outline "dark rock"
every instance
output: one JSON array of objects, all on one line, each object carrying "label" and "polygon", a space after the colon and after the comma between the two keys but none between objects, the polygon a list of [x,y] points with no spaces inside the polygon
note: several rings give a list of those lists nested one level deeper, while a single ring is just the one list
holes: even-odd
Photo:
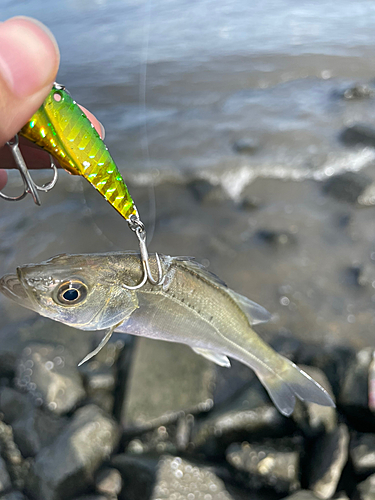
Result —
[{"label": "dark rock", "polygon": [[271,402],[265,390],[258,380],[254,379],[250,387],[243,391],[232,401],[219,409],[214,409],[208,416],[197,419],[192,435],[192,445],[199,451],[212,458],[224,457],[226,448],[233,442],[240,442],[254,438],[258,440],[267,437],[280,437],[292,433],[296,426],[293,421],[281,415]]},{"label": "dark rock", "polygon": [[372,474],[364,481],[357,485],[357,493],[356,497],[360,500],[375,500],[375,474]]},{"label": "dark rock", "polygon": [[93,482],[93,475],[104,460],[110,456],[119,441],[119,428],[115,421],[96,405],[88,405],[76,411],[72,419],[59,436],[48,446],[42,449],[40,453],[36,456],[28,486],[30,493],[36,494],[44,500],[62,500],[83,492],[87,486]]},{"label": "dark rock", "polygon": [[184,437],[183,442],[184,440],[183,446],[179,447],[177,441],[178,423],[180,419],[178,421],[155,428],[139,434],[125,445],[125,451],[130,454],[141,454],[152,453],[154,452],[159,454],[163,453],[176,454],[180,449],[185,449],[189,441],[189,436]]},{"label": "dark rock", "polygon": [[259,148],[259,142],[254,139],[242,139],[235,142],[234,141],[233,148],[234,152],[245,155],[251,155],[255,153]]},{"label": "dark rock", "polygon": [[[303,432],[307,437],[312,438],[322,433],[330,433],[337,427],[337,416],[336,409],[332,407],[322,406],[314,403],[297,401],[296,407],[292,417]],[[329,393],[333,400],[335,400],[332,390],[328,380],[323,371],[317,368],[309,366],[299,365],[302,369],[324,388]]]},{"label": "dark rock", "polygon": [[15,443],[11,426],[7,425],[2,421],[0,421],[0,445],[1,455],[7,465],[7,469],[13,486],[18,489],[23,490],[27,478],[29,474],[30,462],[22,457],[20,451]]},{"label": "dark rock", "polygon": [[349,434],[346,426],[342,423],[338,428],[331,432],[320,437],[314,441],[313,449],[309,455],[309,465],[307,471],[308,481],[309,487],[319,498],[326,499],[330,498],[335,492],[348,456]]},{"label": "dark rock", "polygon": [[349,363],[344,374],[338,399],[338,402],[347,416],[350,417],[352,423],[359,426],[359,430],[375,430],[375,415],[369,410],[369,388],[368,383],[370,366],[373,359],[373,348],[365,348],[357,353],[353,360]]},{"label": "dark rock", "polygon": [[28,500],[26,496],[19,491],[14,491],[2,496],[1,495],[1,500]]},{"label": "dark rock", "polygon": [[309,490],[300,490],[287,497],[284,497],[284,500],[317,500],[318,497],[311,491]]},{"label": "dark rock", "polygon": [[175,343],[157,341],[139,337],[134,354],[121,419],[126,430],[145,429],[170,422],[176,419],[181,412],[194,413],[209,410],[213,404],[213,385],[215,378],[215,364],[196,354],[187,346]]},{"label": "dark rock", "polygon": [[22,394],[15,390],[8,387],[0,388],[0,410],[4,416],[4,421],[12,426],[15,441],[24,457],[34,456],[45,446],[51,442],[58,434],[67,422],[65,418],[59,418],[36,407],[31,398],[28,394]]},{"label": "dark rock", "polygon": [[331,177],[324,183],[322,188],[324,193],[338,200],[350,203],[356,203],[363,192],[372,182],[370,178],[363,173],[353,172],[345,172]]},{"label": "dark rock", "polygon": [[209,181],[205,179],[195,179],[188,183],[188,187],[192,193],[194,197],[198,202],[203,203],[222,202],[228,200],[228,195],[224,191],[221,185],[214,185]]},{"label": "dark rock", "polygon": [[375,472],[375,434],[361,433],[355,433],[351,440],[350,445],[350,455],[354,470],[358,474],[364,474],[368,473]]},{"label": "dark rock", "polygon": [[364,273],[363,267],[359,265],[348,266],[344,271],[344,280],[343,280],[346,285],[359,287],[364,286],[368,284],[367,278]]},{"label": "dark rock", "polygon": [[96,477],[95,483],[97,491],[102,494],[105,494],[111,496],[117,496],[121,492],[122,486],[122,480],[120,472],[116,469],[112,468],[106,468],[101,470],[100,470]]},{"label": "dark rock", "polygon": [[255,236],[258,240],[274,247],[281,247],[293,245],[297,244],[297,239],[295,235],[286,231],[279,231],[263,229],[256,232]]},{"label": "dark rock", "polygon": [[346,100],[356,100],[367,99],[373,97],[374,93],[374,89],[369,86],[370,85],[364,84],[360,84],[358,83],[346,89],[342,92],[341,91],[340,96]]},{"label": "dark rock", "polygon": [[114,395],[117,379],[117,360],[124,346],[124,342],[118,338],[107,343],[97,355],[89,361],[78,368],[83,378],[87,395],[90,402],[96,404],[109,413],[113,413],[114,403]]},{"label": "dark rock", "polygon": [[215,366],[216,373],[215,382],[213,390],[213,399],[215,408],[230,401],[253,383],[257,378],[253,370],[252,370],[247,366],[237,360],[231,359],[231,366],[229,369],[225,367]]},{"label": "dark rock", "polygon": [[112,458],[113,465],[121,471],[126,490],[126,500],[152,500],[177,498],[181,500],[226,500],[234,500],[227,490],[223,482],[210,468],[197,463],[193,463],[179,457],[170,456],[152,457],[138,457],[123,455],[118,455]]},{"label": "dark rock", "polygon": [[272,488],[279,493],[289,493],[296,490],[300,487],[299,478],[299,466],[302,443],[300,439],[277,439],[270,441],[266,441],[254,444],[245,442],[241,444],[235,443],[229,446],[226,455],[227,460],[235,469],[246,473],[241,480],[247,488],[259,488],[268,487]]},{"label": "dark rock", "polygon": [[77,497],[76,497],[72,500],[114,500],[118,497],[108,497],[108,496],[92,494],[93,495],[85,495]]},{"label": "dark rock", "polygon": [[348,146],[355,146],[360,144],[366,146],[375,147],[375,128],[370,125],[364,124],[357,124],[352,126],[348,127],[341,132],[340,138],[343,143]]},{"label": "dark rock", "polygon": [[27,392],[33,396],[36,405],[45,405],[52,412],[58,415],[69,412],[76,406],[79,401],[85,397],[85,391],[75,361],[69,351],[65,348],[58,345],[35,343],[29,343],[23,350],[17,364],[17,373],[16,384],[18,388]]},{"label": "dark rock", "polygon": [[11,483],[10,477],[4,460],[3,460],[0,455],[0,495],[7,491],[7,490],[11,489],[12,484]]},{"label": "dark rock", "polygon": [[326,376],[334,394],[338,400],[343,382],[347,375],[348,367],[353,361],[356,355],[355,351],[350,347],[346,345],[323,345],[315,343],[302,342],[294,360],[299,365],[307,365],[315,367],[321,370]]}]

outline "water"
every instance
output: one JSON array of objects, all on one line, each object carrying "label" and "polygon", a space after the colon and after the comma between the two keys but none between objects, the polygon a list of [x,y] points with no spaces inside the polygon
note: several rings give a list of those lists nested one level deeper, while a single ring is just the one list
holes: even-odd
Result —
[{"label": "water", "polygon": [[[339,143],[338,136],[343,127],[356,121],[373,123],[374,101],[346,103],[334,94],[358,81],[369,82],[375,74],[374,50],[375,4],[367,0],[352,2],[278,0],[265,2],[200,0],[50,1],[47,10],[43,1],[19,2],[0,0],[1,20],[16,15],[28,15],[41,19],[54,33],[60,46],[62,58],[58,81],[66,85],[76,99],[96,113],[107,128],[107,143],[121,170],[126,173],[155,170],[170,175],[192,170],[218,181],[237,175],[237,181],[227,189],[236,196],[244,183],[258,176],[269,176],[298,178],[313,177],[317,178],[346,169],[359,170],[375,158],[371,150],[348,150]],[[249,141],[256,146],[251,155],[239,155],[233,147],[237,141]],[[144,83],[146,106],[142,106]]]}]

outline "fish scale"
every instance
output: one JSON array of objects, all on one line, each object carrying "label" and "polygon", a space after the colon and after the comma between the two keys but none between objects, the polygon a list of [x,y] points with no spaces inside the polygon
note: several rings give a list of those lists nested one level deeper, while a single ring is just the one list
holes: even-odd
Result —
[{"label": "fish scale", "polygon": [[128,221],[132,215],[137,216],[137,210],[119,171],[107,148],[88,118],[64,88],[55,83],[44,103],[21,130],[19,134],[41,147],[57,159],[62,167],[73,175],[81,175]]}]

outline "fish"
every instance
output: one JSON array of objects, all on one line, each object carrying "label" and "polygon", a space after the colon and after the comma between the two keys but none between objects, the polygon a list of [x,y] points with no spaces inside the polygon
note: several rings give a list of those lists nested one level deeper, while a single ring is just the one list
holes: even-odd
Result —
[{"label": "fish", "polygon": [[108,149],[98,133],[86,115],[74,100],[64,86],[54,82],[53,87],[42,105],[21,129],[19,134],[45,150],[58,160],[59,164],[72,175],[81,175],[128,221],[139,215],[137,209],[125,183]]},{"label": "fish", "polygon": [[[90,359],[108,340],[114,331],[156,339],[187,344],[198,354],[221,366],[230,367],[230,358],[236,359],[253,369],[275,405],[284,416],[291,416],[297,399],[325,406],[335,406],[327,391],[291,361],[279,354],[263,341],[253,329],[254,325],[268,321],[272,317],[266,309],[229,288],[222,280],[191,258],[159,255],[164,277],[162,284],[157,285],[147,282],[141,288],[133,290],[123,286],[137,284],[143,275],[142,262],[136,252],[115,252],[98,254],[59,255],[39,264],[27,264],[17,268],[17,273],[3,276],[0,280],[0,291],[7,297],[19,304],[51,319],[82,330],[107,330],[98,347],[83,360]],[[155,271],[158,265],[156,254],[149,254],[150,268]]]}]

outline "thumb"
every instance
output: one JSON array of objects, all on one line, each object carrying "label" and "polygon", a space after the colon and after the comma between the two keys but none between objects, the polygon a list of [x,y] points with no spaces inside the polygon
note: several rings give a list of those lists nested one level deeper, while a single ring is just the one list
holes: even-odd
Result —
[{"label": "thumb", "polygon": [[33,19],[25,17],[14,17],[0,24],[0,147],[13,137],[22,127],[42,104],[51,88],[56,76],[59,64],[59,52],[56,41],[48,29],[41,23]]}]

